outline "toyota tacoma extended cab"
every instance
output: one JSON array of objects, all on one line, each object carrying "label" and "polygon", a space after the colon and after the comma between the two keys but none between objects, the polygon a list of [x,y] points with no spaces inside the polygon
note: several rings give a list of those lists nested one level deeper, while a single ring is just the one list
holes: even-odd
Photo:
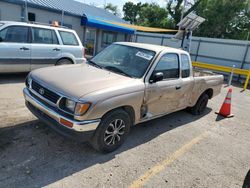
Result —
[{"label": "toyota tacoma extended cab", "polygon": [[23,91],[27,106],[32,113],[51,127],[61,134],[78,140],[90,142],[96,150],[104,152],[110,152],[118,148],[125,140],[129,132],[132,125],[151,120],[182,109],[187,109],[193,114],[201,114],[205,109],[209,99],[219,94],[223,81],[223,76],[210,73],[193,71],[190,56],[187,52],[181,50],[168,47],[146,44],[123,42],[118,42],[111,45],[106,48],[86,63],[77,65],[65,65],[57,67],[51,67],[38,69],[33,71],[27,76],[26,83],[26,87]]}]

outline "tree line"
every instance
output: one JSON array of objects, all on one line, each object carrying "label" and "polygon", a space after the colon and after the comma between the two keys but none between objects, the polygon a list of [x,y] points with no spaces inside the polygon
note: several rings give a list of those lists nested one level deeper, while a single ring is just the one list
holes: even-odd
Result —
[{"label": "tree line", "polygon": [[[197,36],[217,38],[236,39],[243,40],[250,39],[250,0],[185,0],[166,0],[167,4],[166,7],[161,7],[155,3],[140,3],[126,2],[123,7],[123,19],[127,21],[132,24],[144,26],[153,27],[172,29],[177,29],[177,25],[180,21],[182,12],[184,13],[184,17],[191,12],[193,12],[200,16],[205,18],[206,20],[193,34]],[[109,3],[104,7],[115,15],[119,16],[118,7]],[[184,4],[186,1],[185,7],[184,9]]]}]

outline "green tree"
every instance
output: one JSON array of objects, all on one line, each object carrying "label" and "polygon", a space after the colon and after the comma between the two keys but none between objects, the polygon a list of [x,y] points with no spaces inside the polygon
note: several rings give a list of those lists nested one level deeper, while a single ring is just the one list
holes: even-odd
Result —
[{"label": "green tree", "polygon": [[203,0],[197,8],[196,13],[200,16],[204,17],[206,20],[195,33],[196,35],[209,37],[222,38],[246,39],[247,34],[250,30],[250,0]]},{"label": "green tree", "polygon": [[107,10],[113,14],[117,16],[119,16],[118,6],[117,8],[117,6],[112,4],[113,3],[106,3],[108,4],[104,5],[104,9]]},{"label": "green tree", "polygon": [[[177,27],[176,25],[180,22],[181,16],[184,6],[183,7],[185,0],[167,0],[167,8],[168,12],[171,16],[173,20],[175,27]],[[183,16],[184,17],[191,12],[194,11],[203,0],[194,0],[193,3],[194,4],[190,3],[186,4],[189,5],[186,7],[189,7],[187,11],[186,9]],[[188,3],[188,0],[187,1]]]},{"label": "green tree", "polygon": [[139,18],[139,13],[141,9],[141,3],[134,4],[133,2],[126,2],[123,7],[124,17],[123,19],[130,22],[132,24],[136,24],[137,22],[138,16]]},{"label": "green tree", "polygon": [[146,3],[142,5],[140,10],[139,13],[138,23],[143,26],[156,27],[165,28],[170,25],[170,20],[168,17],[168,13],[166,9],[165,8],[161,8],[158,4],[154,3],[149,4],[147,3]]}]

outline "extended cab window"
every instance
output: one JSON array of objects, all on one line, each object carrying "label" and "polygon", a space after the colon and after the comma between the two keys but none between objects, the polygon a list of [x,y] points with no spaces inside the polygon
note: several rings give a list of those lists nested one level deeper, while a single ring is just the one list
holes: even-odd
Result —
[{"label": "extended cab window", "polygon": [[0,31],[0,33],[1,41],[4,42],[21,43],[27,43],[28,41],[28,27],[20,26],[10,26]]},{"label": "extended cab window", "polygon": [[182,74],[182,78],[186,78],[190,76],[190,63],[189,56],[184,54],[181,54],[181,62]]},{"label": "extended cab window", "polygon": [[153,74],[160,72],[162,72],[164,76],[164,79],[177,78],[179,78],[179,59],[177,54],[172,53],[168,53],[168,54],[163,55],[159,61],[155,69]]},{"label": "extended cab window", "polygon": [[61,37],[64,45],[72,45],[76,46],[79,45],[79,44],[74,34],[70,32],[60,31],[59,32]]},{"label": "extended cab window", "polygon": [[32,43],[45,44],[58,44],[58,42],[56,34],[54,30],[39,28],[32,28]]}]

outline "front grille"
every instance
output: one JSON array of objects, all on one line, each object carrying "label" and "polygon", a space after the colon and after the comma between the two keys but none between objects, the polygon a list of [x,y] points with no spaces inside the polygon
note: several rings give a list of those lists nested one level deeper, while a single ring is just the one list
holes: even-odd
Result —
[{"label": "front grille", "polygon": [[42,86],[38,83],[36,81],[32,80],[32,89],[38,93],[40,95],[50,101],[54,103],[55,104],[56,104],[60,97],[59,95],[46,88]]}]

